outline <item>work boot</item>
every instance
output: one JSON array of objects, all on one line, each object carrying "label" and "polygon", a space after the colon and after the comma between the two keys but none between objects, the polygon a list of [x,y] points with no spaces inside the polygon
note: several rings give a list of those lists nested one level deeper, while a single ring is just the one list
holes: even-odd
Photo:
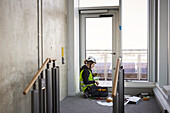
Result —
[{"label": "work boot", "polygon": [[84,98],[87,99],[88,97],[88,92],[85,92],[84,94]]},{"label": "work boot", "polygon": [[91,94],[88,94],[88,97],[92,97]]}]

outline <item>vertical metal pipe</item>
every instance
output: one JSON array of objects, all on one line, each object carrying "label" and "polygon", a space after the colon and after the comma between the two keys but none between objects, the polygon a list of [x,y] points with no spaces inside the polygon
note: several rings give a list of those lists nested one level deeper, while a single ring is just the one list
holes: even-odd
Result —
[{"label": "vertical metal pipe", "polygon": [[37,0],[37,34],[38,48],[38,70],[40,67],[40,44],[39,41],[40,43],[39,34],[39,0]]},{"label": "vertical metal pipe", "polygon": [[46,83],[43,72],[41,74],[41,80],[42,94],[42,104],[43,108],[41,109],[43,109],[43,113],[46,113]]},{"label": "vertical metal pipe", "polygon": [[42,96],[45,94],[42,94],[46,92],[44,91],[45,87],[45,79],[43,77],[43,70],[41,73],[41,76],[39,76],[39,109],[40,113],[45,113],[45,102],[44,104],[45,100],[45,96]]},{"label": "vertical metal pipe", "polygon": [[60,95],[59,82],[59,78],[60,80],[59,75],[59,66],[56,66],[56,113],[60,113]]},{"label": "vertical metal pipe", "polygon": [[123,66],[120,67],[118,82],[117,93],[115,98],[113,98],[113,113],[124,113],[124,73]]},{"label": "vertical metal pipe", "polygon": [[51,82],[51,76],[49,66],[49,62],[47,65],[47,69],[45,70],[46,76],[46,101],[47,113],[52,113],[52,92],[51,87],[52,89]]},{"label": "vertical metal pipe", "polygon": [[60,113],[60,105],[59,100],[60,102],[60,98],[59,93],[60,95],[59,88],[59,66],[55,66],[55,61],[53,61],[52,76],[52,105],[53,113]]},{"label": "vertical metal pipe", "polygon": [[155,82],[158,82],[158,70],[157,72],[158,68],[158,20],[159,22],[158,17],[158,7],[159,3],[158,5],[158,0],[155,0],[155,71],[156,69],[155,74]]},{"label": "vertical metal pipe", "polygon": [[[42,90],[43,102],[43,113],[47,113],[46,110],[46,90],[44,89]],[[45,79],[44,80],[45,82]]]},{"label": "vertical metal pipe", "polygon": [[42,89],[41,85],[42,87],[41,80],[41,76],[39,76],[38,81],[39,85],[38,83],[39,96],[39,112],[42,113],[43,113],[42,107],[43,109],[42,100],[42,90],[40,89]]},{"label": "vertical metal pipe", "polygon": [[41,0],[41,50],[42,62],[43,64],[44,51],[44,44],[43,31],[43,0]]},{"label": "vertical metal pipe", "polygon": [[55,83],[56,83],[55,79],[56,81],[56,77],[55,74],[56,76],[55,72],[56,74],[55,67],[53,67],[52,70],[52,112],[55,113],[57,112],[55,112],[56,110],[55,105],[56,105],[55,101],[56,103],[55,99],[56,101],[56,89],[55,91],[56,88]]},{"label": "vertical metal pipe", "polygon": [[116,110],[117,112],[115,113],[120,113],[119,110],[119,106],[120,108],[119,103],[119,96],[120,96],[118,92],[117,91],[116,102],[117,107]]},{"label": "vertical metal pipe", "polygon": [[55,59],[53,62],[53,68],[55,68]]},{"label": "vertical metal pipe", "polygon": [[33,86],[33,90],[31,92],[31,113],[39,113],[39,102],[38,104],[39,101],[38,94],[39,94],[37,89],[36,91],[36,81]]},{"label": "vertical metal pipe", "polygon": [[119,87],[118,88],[119,92],[118,90],[119,96],[119,98],[118,96],[119,100],[118,104],[119,106],[119,113],[124,113],[124,71],[122,66],[121,66],[119,74],[119,80],[118,85]]},{"label": "vertical metal pipe", "polygon": [[169,72],[169,62],[170,64],[169,60],[170,62],[169,58],[170,54],[169,56],[169,47],[170,47],[169,43],[170,39],[169,40],[170,36],[170,20],[169,22],[170,16],[170,1],[168,0],[168,45],[167,43],[168,47],[168,52],[167,50],[168,54],[167,61],[168,61],[167,66],[167,85],[170,85],[170,79],[169,75],[170,77]]},{"label": "vertical metal pipe", "polygon": [[116,97],[113,98],[113,113],[119,113],[118,110],[118,93],[116,93]]}]

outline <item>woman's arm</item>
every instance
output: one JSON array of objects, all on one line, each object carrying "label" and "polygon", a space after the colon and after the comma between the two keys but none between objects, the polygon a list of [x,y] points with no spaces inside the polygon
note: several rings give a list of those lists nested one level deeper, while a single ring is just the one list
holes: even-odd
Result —
[{"label": "woman's arm", "polygon": [[94,79],[93,81],[89,81],[88,79],[89,75],[90,74],[88,70],[84,70],[82,74],[82,76],[84,84],[91,84],[95,83]]}]

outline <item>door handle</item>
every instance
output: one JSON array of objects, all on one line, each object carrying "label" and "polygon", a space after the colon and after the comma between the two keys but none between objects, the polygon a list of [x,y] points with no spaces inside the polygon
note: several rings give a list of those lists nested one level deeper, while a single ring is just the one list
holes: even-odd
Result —
[{"label": "door handle", "polygon": [[114,52],[109,54],[116,55],[116,53]]}]

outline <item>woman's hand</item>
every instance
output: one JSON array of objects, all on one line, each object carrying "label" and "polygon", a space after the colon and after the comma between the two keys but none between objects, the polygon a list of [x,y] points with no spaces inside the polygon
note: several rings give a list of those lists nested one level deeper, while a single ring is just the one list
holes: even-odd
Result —
[{"label": "woman's hand", "polygon": [[99,82],[97,81],[94,82],[98,85],[99,85]]},{"label": "woman's hand", "polygon": [[97,73],[93,73],[94,76],[97,76],[99,74]]}]

